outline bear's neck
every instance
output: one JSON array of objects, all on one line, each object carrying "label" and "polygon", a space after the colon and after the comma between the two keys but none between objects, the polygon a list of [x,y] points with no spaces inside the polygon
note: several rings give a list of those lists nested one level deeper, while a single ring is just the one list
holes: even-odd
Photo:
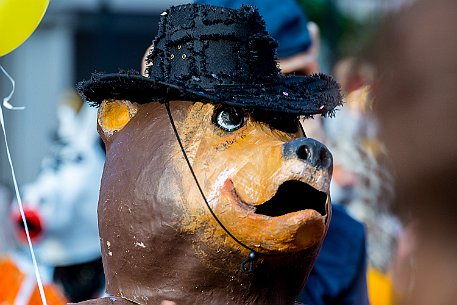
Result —
[{"label": "bear's neck", "polygon": [[229,305],[268,305],[293,305],[312,267],[315,256],[294,255],[294,256],[271,258],[261,258],[256,262],[253,273],[242,273],[238,266],[237,271],[229,267],[223,271],[222,267],[226,261],[225,267],[232,264],[227,261],[227,257],[220,257],[218,270],[208,266],[193,257],[187,256],[187,260],[176,261],[171,258],[169,262],[169,272],[162,272],[160,283],[155,278],[155,283],[143,283],[130,279],[131,285],[125,282],[119,283],[122,289],[108,289],[108,293],[127,299],[142,305],[168,304],[161,301],[172,301],[179,305],[195,304],[216,305],[222,304]]}]

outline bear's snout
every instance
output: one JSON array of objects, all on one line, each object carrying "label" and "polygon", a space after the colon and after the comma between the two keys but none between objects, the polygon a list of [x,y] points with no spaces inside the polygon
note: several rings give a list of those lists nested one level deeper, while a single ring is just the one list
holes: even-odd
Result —
[{"label": "bear's snout", "polygon": [[333,164],[333,159],[331,154],[327,147],[321,143],[311,138],[299,138],[286,142],[283,146],[283,157],[286,159],[297,158],[304,161],[309,163],[313,166],[318,168],[331,169]]}]

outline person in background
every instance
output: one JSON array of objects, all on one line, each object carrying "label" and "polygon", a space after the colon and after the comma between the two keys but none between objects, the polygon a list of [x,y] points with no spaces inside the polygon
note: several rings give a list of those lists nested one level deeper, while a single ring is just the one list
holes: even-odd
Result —
[{"label": "person in background", "polygon": [[400,222],[390,211],[393,194],[391,173],[385,168],[385,162],[388,156],[381,140],[379,139],[377,121],[372,112],[373,99],[370,86],[358,81],[363,86],[358,88],[352,84],[349,90],[345,91],[344,83],[353,83],[346,78],[343,84],[345,106],[339,112],[335,118],[323,119],[321,123],[321,133],[325,134],[324,142],[334,155],[334,165],[333,178],[331,184],[331,199],[344,207],[350,215],[364,223],[367,233],[368,275],[368,286],[371,305],[383,305],[392,304],[392,280],[390,276],[392,259],[397,247],[398,237],[402,229]]},{"label": "person in background", "polygon": [[[331,185],[331,193],[333,213],[330,227],[314,269],[311,273],[307,284],[304,288],[299,299],[306,304],[378,304],[370,293],[370,301],[367,295],[368,288],[366,276],[367,270],[367,246],[365,228],[368,224],[366,214],[371,215],[375,214],[371,206],[367,206],[362,194],[367,195],[361,189],[373,187],[365,184],[364,177],[377,177],[375,173],[371,174],[374,164],[368,161],[361,147],[364,133],[359,133],[361,129],[368,126],[360,123],[367,123],[366,118],[355,116],[353,111],[367,100],[366,86],[346,96],[344,108],[338,112],[334,118],[317,118],[313,120],[304,120],[303,124],[308,136],[323,141],[332,153],[334,161],[334,167]],[[376,178],[374,182],[380,182]]]}]

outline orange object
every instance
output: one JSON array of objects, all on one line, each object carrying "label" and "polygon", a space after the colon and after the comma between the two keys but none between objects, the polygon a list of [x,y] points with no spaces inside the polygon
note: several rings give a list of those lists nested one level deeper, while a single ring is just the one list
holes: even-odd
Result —
[{"label": "orange object", "polygon": [[393,298],[393,291],[391,279],[389,277],[378,270],[373,268],[369,268],[367,275],[368,291],[370,302],[371,305],[394,305]]},{"label": "orange object", "polygon": [[[10,258],[0,258],[0,270],[1,274],[0,279],[0,304],[5,305],[15,304],[16,299],[27,277]],[[51,284],[44,284],[44,291],[48,305],[63,305],[67,304],[67,300],[58,289],[58,288]],[[38,287],[36,283],[28,299],[28,305],[41,305],[42,303]]]}]

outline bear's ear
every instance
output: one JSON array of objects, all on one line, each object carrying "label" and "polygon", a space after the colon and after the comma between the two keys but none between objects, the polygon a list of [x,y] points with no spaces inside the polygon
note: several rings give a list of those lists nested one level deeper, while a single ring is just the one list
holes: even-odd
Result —
[{"label": "bear's ear", "polygon": [[115,132],[122,130],[127,123],[134,117],[138,109],[137,103],[133,104],[127,100],[118,100],[110,99],[108,100],[104,100],[101,104],[98,111],[98,117],[97,121],[99,126],[99,132],[102,138],[106,144]]}]

